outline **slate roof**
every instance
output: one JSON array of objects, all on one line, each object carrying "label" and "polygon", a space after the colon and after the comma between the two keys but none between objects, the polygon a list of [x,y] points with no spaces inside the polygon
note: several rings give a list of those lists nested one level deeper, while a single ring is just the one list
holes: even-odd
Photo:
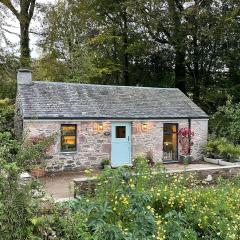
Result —
[{"label": "slate roof", "polygon": [[205,113],[185,95],[179,89],[173,88],[160,88],[140,87],[118,86],[102,85],[84,84],[68,83],[46,82],[36,81],[29,85],[18,85],[18,98],[21,104],[23,116],[26,119],[114,119],[142,119],[185,118],[209,118]]}]

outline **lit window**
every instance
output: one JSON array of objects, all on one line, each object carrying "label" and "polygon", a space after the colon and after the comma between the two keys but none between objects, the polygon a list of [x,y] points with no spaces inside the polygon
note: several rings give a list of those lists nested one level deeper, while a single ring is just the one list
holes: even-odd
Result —
[{"label": "lit window", "polygon": [[64,124],[65,125],[61,125],[61,151],[64,152],[76,151],[77,150],[76,143],[76,130],[77,128],[75,124],[70,125]]}]

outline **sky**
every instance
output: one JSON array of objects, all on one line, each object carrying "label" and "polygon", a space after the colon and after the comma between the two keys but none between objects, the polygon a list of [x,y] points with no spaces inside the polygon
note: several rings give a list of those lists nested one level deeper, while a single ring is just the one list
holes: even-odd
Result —
[{"label": "sky", "polygon": [[[11,27],[6,28],[10,31],[16,33],[14,34],[6,33],[5,35],[10,42],[14,44],[17,51],[18,53],[19,47],[19,40],[20,42],[19,36],[16,36],[20,34],[19,24],[16,18],[13,14],[9,14],[9,16],[7,20],[7,24],[11,25]],[[30,44],[31,54],[32,58],[36,58],[40,56],[41,55],[41,51],[40,50],[37,46],[37,43],[39,39],[39,36],[35,34],[31,33],[30,34]],[[39,16],[35,11],[35,13],[30,25],[30,29],[36,32],[41,28],[41,16]],[[37,3],[50,3],[54,4],[57,0],[37,0]]]}]

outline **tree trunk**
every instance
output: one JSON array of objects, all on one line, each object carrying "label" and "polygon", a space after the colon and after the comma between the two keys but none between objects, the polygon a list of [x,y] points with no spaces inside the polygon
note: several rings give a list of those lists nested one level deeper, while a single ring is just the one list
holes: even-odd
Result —
[{"label": "tree trunk", "polygon": [[123,73],[124,85],[130,85],[129,80],[129,62],[128,45],[128,31],[127,18],[127,14],[126,9],[124,9],[123,16],[123,52],[124,56],[123,57]]},{"label": "tree trunk", "polygon": [[177,50],[175,54],[175,87],[180,89],[183,93],[186,93],[186,77],[185,60],[185,51]]},{"label": "tree trunk", "polygon": [[193,100],[195,103],[199,103],[200,101],[200,79],[198,63],[194,62],[194,81],[193,96]]},{"label": "tree trunk", "polygon": [[1,5],[2,4],[9,10],[13,13],[19,22],[20,26],[20,64],[22,68],[31,66],[30,65],[30,57],[29,36],[29,28],[31,19],[32,19],[35,7],[36,0],[20,0],[15,2],[17,2],[19,6],[17,8],[13,5],[12,1],[0,0]]},{"label": "tree trunk", "polygon": [[20,57],[20,61],[21,67],[29,67],[30,65],[30,55],[29,38],[29,22],[25,21],[21,21],[23,22],[20,22],[20,53],[21,53]]},{"label": "tree trunk", "polygon": [[172,22],[173,28],[173,35],[171,40],[173,47],[174,45],[175,53],[175,87],[179,88],[183,93],[186,93],[186,69],[185,58],[186,54],[185,47],[185,36],[184,31],[182,25],[181,18],[182,14],[180,9],[183,9],[183,7],[179,9],[177,6],[176,0],[168,0],[168,8],[170,18]]},{"label": "tree trunk", "polygon": [[[117,66],[119,62],[118,63],[117,52],[117,48],[116,33],[114,29],[113,34],[114,38],[113,39],[113,60],[116,66]],[[116,85],[119,85],[120,84],[119,79],[119,72],[117,69],[114,73],[114,80]]]},{"label": "tree trunk", "polygon": [[[195,103],[199,103],[200,99],[200,82],[199,65],[199,58],[198,49],[196,33],[193,37],[194,58],[193,63],[193,68],[194,66],[193,73],[194,88],[193,91],[193,100]],[[196,30],[197,32],[197,27]]]}]

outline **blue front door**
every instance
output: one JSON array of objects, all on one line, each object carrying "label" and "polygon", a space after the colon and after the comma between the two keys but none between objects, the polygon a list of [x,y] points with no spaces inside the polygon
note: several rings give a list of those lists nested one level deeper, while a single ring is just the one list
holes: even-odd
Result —
[{"label": "blue front door", "polygon": [[114,167],[122,166],[127,165],[131,165],[131,123],[125,122],[115,122],[117,123],[112,123],[112,142],[111,165]]}]

